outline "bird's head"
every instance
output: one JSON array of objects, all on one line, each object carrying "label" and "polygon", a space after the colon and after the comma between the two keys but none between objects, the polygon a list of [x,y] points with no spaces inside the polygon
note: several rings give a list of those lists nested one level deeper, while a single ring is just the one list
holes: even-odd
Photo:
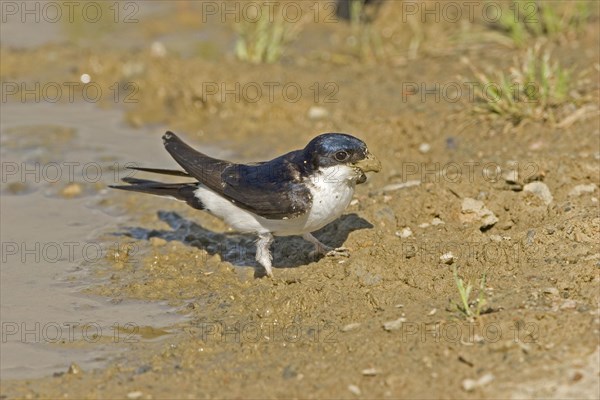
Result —
[{"label": "bird's head", "polygon": [[366,181],[366,172],[379,172],[381,169],[381,164],[379,160],[370,153],[365,143],[361,140],[348,134],[336,133],[326,133],[318,136],[311,140],[304,150],[304,156],[307,161],[311,163],[311,167],[316,170],[322,170],[327,168],[331,171],[338,171],[341,178],[355,179],[357,183],[362,183]]}]

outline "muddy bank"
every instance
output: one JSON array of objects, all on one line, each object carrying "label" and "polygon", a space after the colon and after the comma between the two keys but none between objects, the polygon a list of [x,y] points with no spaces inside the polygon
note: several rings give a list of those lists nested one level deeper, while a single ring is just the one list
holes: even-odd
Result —
[{"label": "muddy bank", "polygon": [[[115,162],[173,168],[174,164],[163,151],[160,136],[167,125],[204,151],[239,161],[262,160],[299,147],[321,131],[344,131],[362,137],[385,169],[360,187],[345,215],[315,235],[327,245],[348,247],[352,257],[309,259],[310,245],[298,237],[278,238],[274,244],[274,279],[255,279],[254,237],[231,232],[221,221],[176,202],[134,194],[103,192],[101,197],[91,196],[93,209],[119,218],[94,234],[99,243],[119,243],[101,262],[80,265],[89,284],[79,294],[118,303],[139,302],[146,307],[170,306],[183,318],[167,326],[135,325],[131,342],[106,338],[104,345],[119,353],[104,366],[87,365],[67,371],[75,350],[91,351],[92,345],[84,339],[61,344],[68,356],[62,374],[27,380],[3,380],[2,393],[5,397],[144,398],[337,398],[342,397],[391,398],[441,397],[446,398],[598,397],[599,266],[600,218],[598,214],[600,176],[598,115],[593,113],[562,126],[542,120],[513,121],[474,113],[468,96],[455,103],[422,96],[420,85],[446,84],[472,72],[463,61],[465,54],[483,68],[508,68],[518,50],[498,41],[474,38],[485,26],[463,28],[472,40],[428,44],[436,31],[450,32],[454,25],[437,25],[423,37],[423,48],[414,59],[404,52],[382,63],[359,59],[350,51],[333,51],[347,33],[341,27],[334,39],[308,54],[290,52],[280,64],[254,66],[237,62],[227,55],[199,58],[173,52],[164,58],[147,47],[133,52],[102,48],[102,56],[75,57],[78,47],[51,45],[20,52],[2,47],[4,75],[29,79],[38,75],[35,64],[52,52],[71,63],[46,61],[53,79],[77,79],[86,72],[105,89],[116,81],[137,83],[136,103],[117,102],[126,113],[125,122],[144,130],[122,136],[133,141],[111,147]],[[597,71],[597,18],[567,42],[557,44],[552,55],[579,74]],[[305,93],[296,101],[263,98],[253,103],[240,91],[240,101],[221,100],[221,87],[272,82],[297,84]],[[477,292],[483,275],[485,305],[476,319],[463,313],[454,271]],[[597,104],[597,80],[584,78],[571,89],[581,100],[574,108]],[[137,35],[157,41],[160,35],[141,23]],[[390,28],[397,11],[387,10],[380,29]],[[208,97],[203,89],[216,82],[218,92]],[[182,17],[175,10],[165,18],[168,23]],[[411,32],[400,32],[393,40],[411,39]],[[419,92],[403,92],[408,83],[416,84]],[[53,143],[68,136],[55,134]],[[116,107],[110,101],[97,106]]]}]

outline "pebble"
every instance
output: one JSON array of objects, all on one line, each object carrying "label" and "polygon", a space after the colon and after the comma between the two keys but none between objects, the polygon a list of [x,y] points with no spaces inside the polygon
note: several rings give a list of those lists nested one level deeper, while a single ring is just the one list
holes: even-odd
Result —
[{"label": "pebble", "polygon": [[358,323],[350,323],[341,328],[341,331],[346,332],[357,330],[360,326],[362,324]]},{"label": "pebble", "polygon": [[444,253],[441,257],[440,255],[440,261],[444,263],[445,264],[450,265],[455,261],[455,257],[452,252],[446,252],[448,253]]},{"label": "pebble", "polygon": [[504,172],[502,176],[507,183],[512,183],[510,184],[518,183],[518,170],[508,170]]},{"label": "pebble", "polygon": [[490,227],[497,223],[499,220],[492,211],[485,207],[484,203],[482,201],[471,198],[463,198],[461,213],[459,218],[462,223],[470,223],[478,221],[480,222],[480,228],[485,228]]},{"label": "pebble", "polygon": [[489,237],[491,241],[496,242],[501,242],[503,240],[502,237],[503,236],[497,235],[493,234],[495,235],[490,235],[490,237]]},{"label": "pebble", "polygon": [[422,182],[419,180],[411,180],[404,182],[400,183],[390,184],[383,187],[382,191],[385,192],[389,192],[407,188],[415,186],[419,186]]},{"label": "pebble", "polygon": [[395,235],[401,238],[406,238],[410,237],[413,233],[410,227],[405,227],[407,228],[404,228],[400,231],[398,231],[394,234],[397,234]]},{"label": "pebble", "polygon": [[469,392],[472,391],[477,388],[480,387],[484,386],[492,382],[495,378],[492,373],[488,373],[476,380],[472,379],[466,379],[462,381],[462,387],[465,391]]},{"label": "pebble", "polygon": [[325,118],[329,116],[329,114],[328,110],[323,107],[315,106],[313,106],[309,108],[308,113],[308,118],[314,120],[321,119]]},{"label": "pebble", "polygon": [[143,392],[139,391],[132,391],[127,394],[127,398],[133,400],[141,398],[143,396]]},{"label": "pebble", "polygon": [[557,296],[559,295],[559,291],[558,289],[553,287],[551,287],[543,289],[543,291],[545,294],[549,294]]},{"label": "pebble", "polygon": [[361,371],[362,375],[367,376],[374,376],[377,374],[377,370],[374,368],[366,368],[368,369],[364,369]]},{"label": "pebble", "polygon": [[428,153],[431,149],[431,145],[427,143],[421,143],[419,147],[419,152],[424,153],[422,154]]},{"label": "pebble", "polygon": [[597,186],[593,183],[589,184],[583,184],[575,186],[569,193],[568,195],[571,197],[577,197],[585,193],[592,193],[596,190]]},{"label": "pebble", "polygon": [[428,223],[422,223],[418,225],[419,228],[423,228],[424,229],[429,227],[431,225]]},{"label": "pebble", "polygon": [[434,226],[445,224],[440,218],[436,217],[431,221],[431,225]]},{"label": "pebble", "polygon": [[81,195],[83,191],[83,190],[80,184],[76,183],[71,183],[62,189],[60,193],[63,197],[68,198],[76,197]]},{"label": "pebble", "polygon": [[151,54],[152,56],[161,58],[166,56],[167,52],[165,45],[162,42],[158,41],[154,41],[151,45]]},{"label": "pebble", "polygon": [[349,385],[348,386],[348,390],[352,393],[357,396],[359,396],[361,395],[361,391],[359,387],[355,385],[351,384]]},{"label": "pebble", "polygon": [[67,372],[68,374],[77,375],[82,373],[81,367],[77,364],[75,363],[71,363],[69,367]]},{"label": "pebble", "polygon": [[151,237],[149,240],[151,245],[155,247],[161,247],[167,244],[167,242],[165,239],[157,237]]},{"label": "pebble", "polygon": [[542,199],[547,206],[553,201],[553,197],[547,185],[542,182],[535,181],[527,184],[523,187],[524,191],[533,193],[538,197]]},{"label": "pebble", "polygon": [[561,304],[560,308],[561,310],[568,309],[574,309],[577,307],[577,303],[575,300],[571,299],[567,299]]},{"label": "pebble", "polygon": [[384,329],[387,331],[392,331],[397,330],[401,327],[403,322],[406,322],[406,318],[402,317],[399,318],[395,320],[389,321],[388,321],[383,324]]}]

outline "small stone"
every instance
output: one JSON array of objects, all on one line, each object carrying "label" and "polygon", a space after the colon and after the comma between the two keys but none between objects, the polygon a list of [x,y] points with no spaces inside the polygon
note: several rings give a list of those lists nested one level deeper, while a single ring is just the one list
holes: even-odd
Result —
[{"label": "small stone", "polygon": [[561,310],[568,309],[574,309],[577,307],[577,303],[575,300],[571,299],[567,299],[561,304],[560,308]]},{"label": "small stone", "polygon": [[353,199],[350,203],[351,206],[354,206],[359,204],[359,200],[357,199]]},{"label": "small stone", "polygon": [[526,192],[530,192],[543,200],[546,205],[548,205],[553,202],[553,197],[547,185],[542,182],[536,181],[526,184],[522,189]]},{"label": "small stone", "polygon": [[343,332],[347,332],[357,330],[360,326],[362,324],[358,323],[351,323],[342,327],[341,330]]},{"label": "small stone", "polygon": [[433,308],[428,314],[428,316],[432,316],[436,314],[437,312],[437,308]]},{"label": "small stone", "polygon": [[395,320],[385,322],[383,325],[384,330],[389,331],[399,330],[403,322],[406,322],[406,318],[402,317],[399,318]]},{"label": "small stone", "polygon": [[399,183],[390,184],[383,187],[382,191],[385,192],[389,192],[398,190],[411,187],[420,185],[422,181],[418,180],[410,180],[405,182]]},{"label": "small stone", "polygon": [[426,223],[422,223],[418,225],[419,228],[423,228],[424,229],[429,227],[430,225],[431,224],[424,222]]},{"label": "small stone", "polygon": [[323,107],[315,106],[313,106],[309,108],[308,113],[308,118],[314,120],[322,119],[327,117],[329,116],[329,112]]},{"label": "small stone", "polygon": [[373,376],[377,375],[377,370],[374,368],[366,368],[368,369],[364,369],[361,371],[362,375],[367,376]]},{"label": "small stone", "polygon": [[165,45],[162,42],[158,41],[154,41],[151,45],[151,54],[152,56],[161,58],[166,56],[167,52]]},{"label": "small stone", "polygon": [[398,231],[394,234],[397,234],[395,235],[401,238],[406,238],[410,237],[413,233],[410,227],[405,227],[407,228],[404,228],[400,231]]},{"label": "small stone", "polygon": [[127,394],[127,398],[133,400],[141,398],[143,396],[143,392],[139,391],[132,391]]},{"label": "small stone", "polygon": [[464,198],[461,207],[461,213],[459,218],[462,223],[480,222],[480,227],[482,229],[491,227],[499,221],[493,212],[486,207],[482,201],[471,198]]},{"label": "small stone", "polygon": [[502,176],[506,182],[510,184],[514,184],[518,183],[518,170],[514,169],[516,170],[509,170],[504,172]]},{"label": "small stone", "polygon": [[78,364],[75,363],[71,363],[67,371],[68,374],[77,375],[82,373],[82,371]]},{"label": "small stone", "polygon": [[597,186],[593,183],[589,184],[583,184],[575,186],[569,193],[568,195],[571,197],[577,197],[585,193],[592,193],[596,190]]},{"label": "small stone", "polygon": [[470,392],[476,389],[477,388],[484,386],[490,383],[495,379],[493,375],[490,373],[488,373],[476,380],[472,379],[466,379],[462,381],[462,387],[464,391]]},{"label": "small stone", "polygon": [[559,295],[559,291],[558,289],[553,287],[551,287],[543,289],[543,291],[545,294],[549,294],[557,296]]},{"label": "small stone", "polygon": [[445,224],[440,218],[436,217],[431,221],[431,225],[434,226]]},{"label": "small stone", "polygon": [[361,391],[359,387],[355,385],[351,384],[349,385],[348,386],[348,390],[352,393],[357,396],[359,396],[361,395]]},{"label": "small stone", "polygon": [[490,235],[490,237],[489,237],[491,241],[496,242],[501,242],[503,240],[502,237],[503,236],[497,235],[493,234],[495,235]]},{"label": "small stone", "polygon": [[82,194],[83,190],[80,184],[76,183],[70,183],[65,187],[61,190],[60,194],[64,197],[67,198],[71,198],[79,196]]},{"label": "small stone", "polygon": [[167,244],[167,242],[165,239],[157,237],[151,237],[149,240],[151,245],[155,247],[161,247]]},{"label": "small stone", "polygon": [[450,265],[455,261],[455,257],[452,252],[446,252],[448,253],[444,253],[441,257],[440,255],[440,261],[444,263],[445,264]]},{"label": "small stone", "polygon": [[422,154],[428,153],[431,149],[431,148],[430,144],[426,143],[421,143],[419,147],[419,152],[424,153]]}]

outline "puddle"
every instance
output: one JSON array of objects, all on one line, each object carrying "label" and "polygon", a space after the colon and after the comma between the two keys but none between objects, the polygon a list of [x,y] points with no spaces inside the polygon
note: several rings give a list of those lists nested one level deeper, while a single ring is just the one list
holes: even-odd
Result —
[{"label": "puddle", "polygon": [[[82,295],[81,290],[97,282],[90,272],[107,263],[107,243],[98,242],[96,238],[113,231],[127,215],[110,215],[97,204],[109,194],[106,185],[115,183],[123,176],[126,163],[148,161],[165,166],[173,164],[160,142],[161,129],[153,128],[149,131],[128,128],[122,124],[124,114],[117,110],[103,110],[91,104],[10,104],[3,104],[1,115],[2,149],[2,186],[0,194],[0,212],[2,216],[2,265],[0,269],[2,340],[1,374],[3,378],[30,378],[65,371],[72,361],[86,369],[95,368],[127,349],[127,342],[134,340],[148,340],[168,334],[168,328],[185,318],[174,308],[158,302],[124,301],[114,305],[109,299]],[[70,185],[82,186],[81,192],[71,194],[65,191]],[[24,186],[26,190],[10,191],[16,185]]]}]

